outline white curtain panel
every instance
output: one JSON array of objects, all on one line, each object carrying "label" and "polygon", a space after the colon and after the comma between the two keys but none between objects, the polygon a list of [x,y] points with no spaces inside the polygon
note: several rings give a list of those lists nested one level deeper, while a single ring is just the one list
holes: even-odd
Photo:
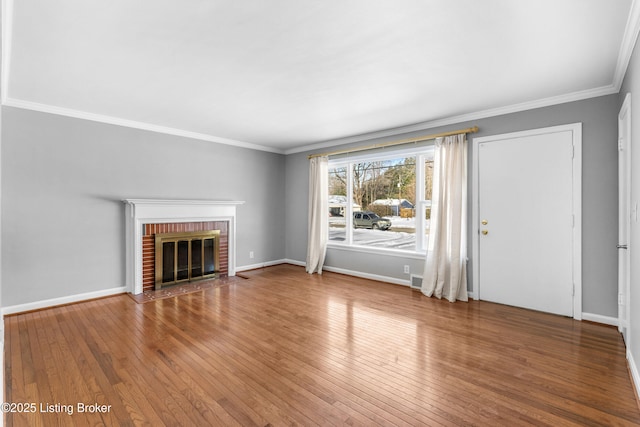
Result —
[{"label": "white curtain panel", "polygon": [[430,233],[421,289],[423,294],[430,297],[445,298],[452,302],[458,300],[467,301],[467,276],[466,272],[467,254],[467,150],[466,133],[444,138],[436,138],[434,158],[434,170],[431,215]]},{"label": "white curtain panel", "polygon": [[326,156],[315,157],[310,159],[309,172],[309,190],[308,225],[308,243],[306,263],[306,271],[311,274],[315,272],[321,275],[325,257],[328,238],[328,157]]}]

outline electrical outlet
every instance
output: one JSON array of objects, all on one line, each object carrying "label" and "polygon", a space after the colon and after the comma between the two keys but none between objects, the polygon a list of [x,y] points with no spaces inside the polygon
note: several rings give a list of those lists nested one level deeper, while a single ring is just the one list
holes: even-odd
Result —
[{"label": "electrical outlet", "polygon": [[408,265],[404,265],[404,273],[406,274],[410,274],[410,266]]},{"label": "electrical outlet", "polygon": [[253,259],[254,257],[254,252],[252,251],[250,251],[249,254],[250,259]]}]

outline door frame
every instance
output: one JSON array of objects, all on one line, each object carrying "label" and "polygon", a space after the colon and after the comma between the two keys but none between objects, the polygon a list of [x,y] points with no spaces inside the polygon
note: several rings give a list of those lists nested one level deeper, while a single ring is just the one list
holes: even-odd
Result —
[{"label": "door frame", "polygon": [[572,267],[573,283],[573,319],[582,320],[582,123],[569,124],[489,136],[473,138],[471,146],[472,158],[472,219],[470,232],[472,237],[472,289],[469,296],[478,300],[480,296],[480,280],[479,261],[480,255],[479,184],[479,163],[478,148],[480,143],[547,134],[552,133],[571,131],[573,142],[573,191],[572,198],[573,214],[572,253],[573,263]]},{"label": "door frame", "polygon": [[[629,307],[631,282],[630,280],[631,254],[630,250],[631,214],[631,111],[631,94],[627,92],[618,116],[618,148],[619,152],[624,152],[624,158],[625,166],[624,170],[618,169],[619,179],[626,183],[624,196],[619,193],[618,207],[621,212],[622,209],[620,196],[622,196],[626,205],[626,211],[619,213],[618,245],[625,244],[628,248],[624,250],[617,248],[618,256],[618,329],[623,335],[627,348],[630,348],[630,312]],[[620,240],[623,220],[626,224],[626,230],[624,238],[624,242]],[[623,274],[626,280],[624,287],[624,293],[621,293],[620,281]],[[626,262],[622,266],[620,262],[620,257],[624,257]],[[620,311],[620,305],[624,305],[624,317]],[[624,272],[620,271],[624,267]]]}]

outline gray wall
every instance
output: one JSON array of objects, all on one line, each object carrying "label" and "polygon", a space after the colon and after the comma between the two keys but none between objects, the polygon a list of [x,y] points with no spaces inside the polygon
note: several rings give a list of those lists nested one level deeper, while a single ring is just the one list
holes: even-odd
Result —
[{"label": "gray wall", "polygon": [[[602,97],[452,125],[384,139],[391,140],[470,127],[476,124],[480,128],[479,132],[469,136],[472,138],[579,122],[583,124],[583,312],[606,316],[617,317],[617,260],[616,256],[617,224],[617,121],[618,99],[617,94]],[[287,228],[286,257],[294,260],[305,261],[306,251],[308,166],[307,153],[301,153],[286,156],[287,182]],[[327,255],[327,266],[404,280],[409,278],[403,271],[403,265],[410,264],[412,272],[420,275],[423,263],[418,260],[368,254],[364,255],[330,248]],[[385,141],[378,139],[354,144],[354,146]],[[313,151],[315,152],[330,151],[331,148]],[[470,169],[473,161],[470,156],[469,163]]]},{"label": "gray wall", "polygon": [[[285,250],[284,234],[285,158],[281,155],[54,115],[3,106],[2,149],[2,297],[3,307],[119,287],[125,285],[124,232],[124,207],[121,200],[127,198],[153,198],[242,200],[247,202],[237,208],[237,266],[250,265],[284,258]],[[249,251],[254,251],[255,259],[249,259]]]},{"label": "gray wall", "polygon": [[[287,259],[305,262],[307,234],[308,152],[285,156],[8,107],[4,107],[2,137],[2,239],[3,243],[2,280],[3,305],[8,306],[122,286],[124,282],[124,226],[122,198],[193,198],[247,201],[238,211],[237,266]],[[617,263],[615,250],[617,231],[617,126],[618,96],[603,97],[432,129],[412,134],[418,135],[479,125],[480,131],[471,138],[577,122],[583,122],[583,312],[617,317]],[[326,265],[348,270],[404,280],[403,265],[409,264],[413,273],[421,274],[422,260],[412,258],[366,255],[330,249]],[[255,251],[255,259],[249,259],[249,251]],[[201,184],[191,187],[191,179]]]},{"label": "gray wall", "polygon": [[[640,204],[640,104],[638,96],[640,92],[640,48],[636,44],[620,94],[617,108],[621,107],[626,93],[631,93],[631,141],[631,209],[636,203]],[[632,220],[630,230],[630,241],[628,245],[631,259],[630,291],[631,295],[628,307],[630,314],[629,340],[630,344],[627,353],[632,356],[628,359],[632,367],[632,371],[635,375],[635,386],[640,395],[640,227],[637,221]]]}]

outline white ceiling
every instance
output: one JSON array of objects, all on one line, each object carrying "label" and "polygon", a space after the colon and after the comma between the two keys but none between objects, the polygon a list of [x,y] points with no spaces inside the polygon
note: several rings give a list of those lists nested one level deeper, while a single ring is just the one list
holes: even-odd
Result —
[{"label": "white ceiling", "polygon": [[384,130],[413,130],[501,113],[618,92],[638,30],[637,5],[630,0],[319,0],[135,0],[3,0],[3,104],[178,134],[276,152],[288,153],[385,134]]}]

